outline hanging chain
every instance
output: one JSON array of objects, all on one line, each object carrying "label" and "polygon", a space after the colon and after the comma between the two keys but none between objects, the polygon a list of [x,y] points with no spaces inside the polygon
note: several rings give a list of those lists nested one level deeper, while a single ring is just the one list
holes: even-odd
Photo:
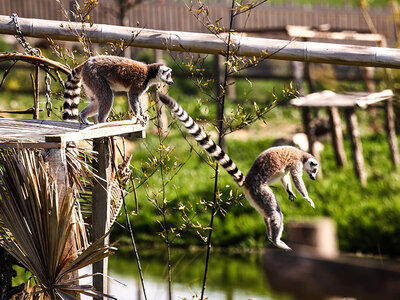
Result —
[{"label": "hanging chain", "polygon": [[46,104],[47,116],[50,117],[51,115],[52,109],[51,94],[51,78],[48,72],[46,72],[45,75],[46,93],[46,100],[47,98]]},{"label": "hanging chain", "polygon": [[[15,25],[16,33],[15,37],[19,44],[23,47],[27,54],[37,57],[41,57],[41,54],[39,49],[35,48],[32,47],[26,40],[23,35],[18,19],[18,15],[16,13],[12,13],[10,17]],[[47,116],[50,117],[52,109],[51,94],[51,80],[48,69],[46,67],[45,70],[45,76],[46,92],[46,96],[47,100],[46,102]]]},{"label": "hanging chain", "polygon": [[20,25],[18,19],[18,15],[15,13],[13,13],[10,17],[15,25],[17,35],[16,33],[15,37],[17,40],[25,50],[27,54],[38,57],[40,56],[40,51],[37,49],[32,47],[25,39],[22,33]]}]

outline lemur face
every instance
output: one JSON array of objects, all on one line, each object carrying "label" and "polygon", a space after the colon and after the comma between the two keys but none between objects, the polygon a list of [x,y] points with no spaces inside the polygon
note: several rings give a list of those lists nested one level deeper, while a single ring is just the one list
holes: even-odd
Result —
[{"label": "lemur face", "polygon": [[314,180],[316,179],[316,175],[318,171],[319,167],[319,164],[316,159],[312,158],[309,158],[304,164],[304,170],[309,176],[312,180]]},{"label": "lemur face", "polygon": [[161,65],[158,72],[158,76],[161,81],[166,83],[169,85],[173,84],[174,83],[172,78],[171,75],[172,69],[166,66],[162,65],[162,67]]}]

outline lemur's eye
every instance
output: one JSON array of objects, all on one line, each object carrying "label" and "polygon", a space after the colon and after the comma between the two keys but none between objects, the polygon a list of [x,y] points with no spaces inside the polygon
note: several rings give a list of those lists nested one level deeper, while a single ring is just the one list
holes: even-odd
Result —
[{"label": "lemur's eye", "polygon": [[310,161],[310,166],[316,166],[319,164],[312,161]]}]

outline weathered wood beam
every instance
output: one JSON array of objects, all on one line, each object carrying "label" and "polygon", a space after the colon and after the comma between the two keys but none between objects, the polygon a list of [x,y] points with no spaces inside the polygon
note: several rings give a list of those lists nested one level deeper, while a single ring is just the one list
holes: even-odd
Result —
[{"label": "weathered wood beam", "polygon": [[[167,31],[99,24],[85,24],[73,22],[64,22],[48,20],[24,18],[19,18],[21,29],[25,36],[63,40],[77,41],[83,30],[88,39],[96,43],[103,43],[108,42],[128,44],[137,47],[149,48],[188,52],[216,54],[223,54],[226,48],[225,42],[221,38],[211,34],[171,31]],[[305,42],[247,37],[234,33],[231,40],[236,49],[239,56],[260,57],[268,57],[272,59],[298,61],[367,66],[394,68],[400,68],[400,49],[373,47],[327,43]],[[16,34],[15,26],[9,16],[0,15],[0,34]]]},{"label": "weathered wood beam", "polygon": [[133,123],[129,121],[119,121],[103,123],[91,126],[83,130],[75,132],[69,132],[64,134],[60,134],[50,135],[45,136],[45,141],[48,142],[58,143],[62,143],[81,140],[87,139],[91,139],[127,134],[137,132],[139,132],[141,138],[143,137],[145,128],[140,124]]},{"label": "weathered wood beam", "polygon": [[5,142],[1,141],[0,144],[0,150],[1,148],[5,148],[30,149],[53,149],[66,148],[66,143],[58,143],[38,142],[23,142],[15,141]]},{"label": "weathered wood beam", "polygon": [[[58,201],[58,205],[59,213],[62,206],[63,201],[75,201],[71,198],[66,197],[70,185],[68,177],[68,173],[66,156],[66,152],[65,148],[54,148],[46,150],[44,157],[49,169],[49,174],[57,185]],[[69,236],[63,252],[63,257],[67,258],[73,256],[77,254],[76,233],[72,230]],[[78,272],[77,270],[65,276],[65,280],[71,280],[79,276]],[[80,300],[80,294],[75,291],[71,291],[71,294],[75,300],[76,299]],[[75,280],[71,282],[74,284],[78,284],[80,280]],[[70,225],[74,222],[73,217],[70,221]]]},{"label": "weathered wood beam", "polygon": [[1,53],[0,56],[0,62],[5,61],[23,61],[29,63],[38,65],[38,66],[61,71],[62,72],[68,75],[71,71],[64,65],[58,62],[48,59],[44,57],[36,57],[31,55],[19,53]]},{"label": "weathered wood beam", "polygon": [[[97,175],[100,179],[96,181],[92,194],[92,224],[93,232],[92,243],[106,234],[110,228],[109,219],[110,221],[110,207],[109,184],[111,182],[112,170],[112,156],[110,152],[110,138],[99,138],[93,140],[93,150],[98,153],[94,167],[97,171]],[[93,274],[101,274],[93,277],[93,284],[96,290],[103,293],[108,293],[108,258],[104,258],[104,259],[93,264]],[[103,241],[104,246],[109,243],[109,237],[107,236]]]},{"label": "weathered wood beam", "polygon": [[347,165],[347,160],[344,148],[343,137],[342,127],[341,122],[339,110],[337,107],[329,107],[328,110],[330,118],[331,129],[332,143],[334,148],[335,158],[338,166],[342,167]]},{"label": "weathered wood beam", "polygon": [[392,164],[395,169],[399,167],[400,163],[399,149],[397,139],[395,125],[395,114],[392,100],[388,100],[385,104],[385,126],[387,134],[387,139],[391,156]]}]

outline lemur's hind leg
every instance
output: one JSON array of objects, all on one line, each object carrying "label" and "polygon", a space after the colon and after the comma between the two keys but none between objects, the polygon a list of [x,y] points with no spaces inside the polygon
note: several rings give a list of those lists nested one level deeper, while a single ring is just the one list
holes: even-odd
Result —
[{"label": "lemur's hind leg", "polygon": [[280,208],[279,204],[271,188],[266,184],[264,184],[252,189],[250,192],[250,197],[246,199],[251,198],[251,203],[259,212],[263,217],[267,228],[268,236],[269,240],[275,245],[280,248],[287,250],[291,250],[291,248],[284,243],[281,239],[282,234],[283,230],[283,215]]},{"label": "lemur's hind leg", "polygon": [[[93,116],[96,116],[98,113],[98,102],[96,98],[92,98],[91,101],[80,113],[81,122],[84,124],[90,124],[90,122],[86,119]],[[97,122],[97,116],[95,122],[96,124]]]},{"label": "lemur's hind leg", "polygon": [[111,111],[113,104],[113,93],[109,85],[103,77],[93,74],[89,80],[85,80],[84,85],[85,90],[89,97],[92,102],[82,110],[80,114],[82,123],[88,124],[87,118],[93,116],[97,115],[97,119],[98,123],[106,122],[107,117]]}]

